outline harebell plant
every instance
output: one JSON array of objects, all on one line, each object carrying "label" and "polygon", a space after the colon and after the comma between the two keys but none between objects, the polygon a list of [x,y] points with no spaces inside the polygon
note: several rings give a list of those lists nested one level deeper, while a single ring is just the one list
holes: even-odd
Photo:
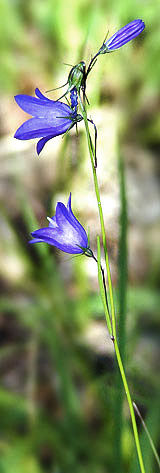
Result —
[{"label": "harebell plant", "polygon": [[[27,95],[16,95],[15,99],[18,105],[26,112],[33,117],[28,120],[19,127],[15,134],[15,138],[22,140],[27,140],[35,138],[40,138],[37,145],[37,152],[39,155],[47,141],[59,135],[63,135],[67,132],[80,121],[83,120],[85,129],[96,197],[101,227],[103,249],[104,253],[108,283],[108,289],[106,289],[105,273],[101,263],[101,259],[100,236],[97,237],[97,256],[93,254],[87,234],[85,230],[73,213],[71,206],[71,193],[69,196],[68,202],[66,207],[61,201],[57,203],[55,216],[48,218],[50,224],[46,227],[32,231],[32,237],[31,244],[42,244],[46,243],[55,247],[64,252],[81,257],[87,256],[94,259],[98,268],[98,276],[99,284],[108,330],[115,349],[115,353],[129,407],[135,441],[139,463],[141,473],[145,473],[145,469],[143,459],[133,405],[129,388],[118,345],[114,301],[108,253],[102,206],[97,175],[97,158],[96,154],[97,132],[96,126],[92,120],[87,117],[87,104],[89,104],[86,94],[86,87],[88,76],[100,56],[106,54],[113,52],[137,37],[144,30],[145,26],[143,20],[138,19],[132,21],[120,29],[108,39],[104,41],[100,48],[90,61],[87,69],[84,61],[82,61],[72,68],[69,74],[67,81],[64,85],[68,86],[67,91],[57,100],[51,100],[40,92],[39,89],[35,90],[36,97],[32,97]],[[89,128],[89,121],[94,125],[95,136],[95,140],[93,144]],[[67,104],[60,101],[63,97],[67,98]],[[69,103],[67,97],[69,93]]]}]

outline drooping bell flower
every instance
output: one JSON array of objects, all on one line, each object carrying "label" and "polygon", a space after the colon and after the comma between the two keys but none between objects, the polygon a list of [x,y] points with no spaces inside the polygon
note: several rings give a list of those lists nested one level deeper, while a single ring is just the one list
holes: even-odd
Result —
[{"label": "drooping bell flower", "polygon": [[50,100],[41,93],[37,87],[35,93],[37,97],[34,97],[26,95],[16,95],[15,99],[20,108],[35,118],[31,118],[22,124],[17,130],[14,137],[20,140],[28,140],[34,138],[41,138],[37,144],[37,151],[38,155],[39,155],[47,141],[68,131],[79,121],[83,119],[81,115],[77,113],[77,108],[72,109],[70,106],[62,102]]},{"label": "drooping bell flower", "polygon": [[102,47],[100,48],[99,53],[102,54],[108,53],[117,49],[118,49],[127,43],[132,40],[137,36],[144,30],[145,26],[144,22],[140,19],[138,19],[132,21],[117,31],[113,36],[103,43]]},{"label": "drooping bell flower", "polygon": [[44,228],[39,229],[31,233],[31,234],[34,239],[28,243],[35,243],[44,242],[54,246],[64,252],[72,254],[85,254],[88,256],[93,256],[93,254],[89,247],[88,237],[85,230],[73,214],[71,206],[71,193],[70,193],[67,205],[67,207],[62,203],[58,201],[56,208],[56,214],[51,218],[48,217],[49,222],[49,226]]}]

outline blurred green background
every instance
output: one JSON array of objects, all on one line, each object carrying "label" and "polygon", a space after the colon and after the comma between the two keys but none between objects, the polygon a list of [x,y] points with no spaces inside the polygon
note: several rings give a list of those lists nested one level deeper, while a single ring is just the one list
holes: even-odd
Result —
[{"label": "blurred green background", "polygon": [[[12,97],[20,92],[34,95],[35,86],[43,92],[66,82],[70,68],[63,63],[75,64],[83,59],[88,63],[91,56],[99,49],[108,30],[110,35],[133,19],[142,18],[146,24],[146,30],[131,43],[114,53],[100,57],[88,79],[87,92],[90,102],[89,114],[98,126],[98,174],[104,210],[111,269],[115,295],[119,341],[133,400],[137,403],[158,450],[160,446],[160,424],[159,335],[160,329],[159,314],[160,298],[158,293],[160,278],[158,249],[160,222],[158,154],[160,147],[160,59],[160,0],[133,1],[73,0],[0,0],[0,127],[0,173],[1,177],[0,194],[1,215],[0,238],[0,271],[1,285],[0,308],[0,364],[1,376],[0,399],[0,473],[122,473],[139,473],[128,408],[118,374],[111,341],[108,335],[98,289],[96,264],[85,257],[72,258],[47,245],[28,246],[29,232],[46,225],[46,216],[54,214],[57,199],[66,203],[71,189],[74,212],[86,229],[90,228],[91,246],[96,253],[96,235],[100,231],[83,123],[79,125],[78,139],[74,129],[68,136],[52,139],[38,158],[36,154],[36,140],[23,142],[13,139],[14,132],[28,116],[18,108]],[[149,444],[137,418],[147,473],[158,472]],[[63,89],[49,94],[50,98],[59,98]]]}]

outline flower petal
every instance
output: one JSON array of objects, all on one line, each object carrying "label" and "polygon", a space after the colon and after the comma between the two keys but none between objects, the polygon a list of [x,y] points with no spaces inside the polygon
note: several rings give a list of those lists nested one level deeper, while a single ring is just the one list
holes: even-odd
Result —
[{"label": "flower petal", "polygon": [[42,151],[44,147],[47,142],[48,141],[54,137],[53,135],[49,135],[49,136],[43,138],[38,141],[37,146],[37,154],[39,155],[41,151]]},{"label": "flower petal", "polygon": [[58,118],[54,122],[55,124],[53,125],[53,121],[49,119],[37,118],[31,118],[25,122],[19,127],[14,136],[16,138],[22,140],[26,140],[38,137],[47,137],[52,135],[52,137],[53,137],[57,136],[66,132],[70,126],[72,122],[70,119]]},{"label": "flower petal", "polygon": [[70,191],[69,200],[68,198],[67,208],[69,212],[69,216],[72,221],[73,225],[77,228],[77,230],[82,228],[84,231],[87,238],[88,238],[86,233],[84,229],[73,213],[71,206],[71,193]]},{"label": "flower petal", "polygon": [[140,34],[142,30],[141,27],[137,30],[136,28],[136,32],[131,31],[126,34],[124,31],[124,34],[122,36],[115,38],[115,40],[111,39],[113,40],[107,45],[109,47],[107,48],[112,50],[120,48],[122,46],[133,39]]},{"label": "flower petal", "polygon": [[28,243],[32,244],[33,243],[37,243],[42,242],[43,243],[45,242],[41,239],[37,238],[31,240],[30,239]]},{"label": "flower petal", "polygon": [[88,238],[86,233],[84,229],[74,216],[73,214],[70,214],[68,210],[63,203],[59,202],[57,203],[56,212],[56,218],[57,224],[59,227],[67,236],[72,234],[73,236],[73,241],[76,241],[76,245],[77,244],[83,247],[88,247]]},{"label": "flower petal", "polygon": [[49,227],[53,228],[52,229],[57,227],[56,217],[54,215],[52,218],[48,217],[47,218],[49,222]]},{"label": "flower petal", "polygon": [[[116,38],[121,37],[125,34],[126,35],[131,31],[137,30],[137,28],[141,27],[142,23],[143,23],[142,20],[134,20],[132,21],[124,26],[125,27],[120,28],[117,32],[112,35],[112,36],[108,41],[113,40]],[[107,40],[106,42],[107,44]]]},{"label": "flower petal", "polygon": [[35,91],[35,95],[39,98],[43,100],[49,101],[49,102],[52,100],[50,99],[44,95],[43,96],[42,92],[40,92],[39,88],[36,88]]},{"label": "flower petal", "polygon": [[66,117],[70,115],[71,111],[70,107],[62,102],[54,101],[47,99],[42,99],[26,95],[18,95],[14,97],[16,102],[20,107],[20,108],[29,114],[36,117],[41,118],[49,118],[53,120],[57,117]]},{"label": "flower petal", "polygon": [[[141,33],[145,27],[145,26],[144,22],[140,19],[136,20],[134,20],[123,27],[115,33],[112,37],[107,40],[104,44],[108,50],[109,51],[111,51],[119,48],[128,42],[133,39]],[[103,47],[102,50],[104,49]]]},{"label": "flower petal", "polygon": [[51,245],[55,246],[62,251],[72,254],[82,254],[83,252],[76,242],[74,243],[72,239],[72,237],[67,239],[65,234],[58,229],[53,229],[50,227],[46,227],[48,228],[43,228],[35,231],[30,234],[35,238],[35,240],[31,240],[32,243],[36,242],[40,242],[42,241]]}]

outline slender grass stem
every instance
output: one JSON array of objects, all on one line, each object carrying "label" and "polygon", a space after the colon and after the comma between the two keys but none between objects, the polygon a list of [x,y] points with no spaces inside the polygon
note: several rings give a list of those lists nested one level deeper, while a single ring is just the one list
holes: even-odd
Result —
[{"label": "slender grass stem", "polygon": [[125,373],[120,354],[118,344],[116,339],[115,338],[114,343],[116,356],[118,364],[122,379],[126,395],[129,407],[132,423],[134,436],[136,445],[139,462],[141,473],[145,473],[145,471],[142,454],[141,449],[138,432],[135,416],[133,406],[131,397]]},{"label": "slender grass stem", "polygon": [[104,307],[104,311],[106,319],[107,325],[111,339],[113,335],[112,326],[109,308],[108,301],[107,291],[106,287],[104,271],[101,264],[101,254],[100,239],[98,235],[97,240],[97,259],[93,254],[93,257],[97,264],[98,268],[98,277],[99,285],[101,296],[102,302]]},{"label": "slender grass stem", "polygon": [[[123,158],[120,151],[118,146],[117,154],[118,156],[118,167],[120,195],[120,215],[119,219],[120,229],[119,235],[118,258],[118,310],[119,314],[118,321],[118,343],[121,356],[123,364],[125,363],[126,331],[126,314],[127,310],[126,306],[127,284],[127,211],[127,201],[125,179],[125,170]],[[123,408],[124,392],[122,388],[122,382],[121,377],[118,366],[115,375],[115,381],[117,389],[115,393],[114,413],[115,417],[115,444],[114,457],[115,473],[123,473],[122,456],[122,442],[123,420]]]},{"label": "slender grass stem", "polygon": [[[111,312],[114,312],[114,306],[113,295],[111,278],[108,255],[106,238],[104,220],[101,201],[98,182],[96,170],[94,165],[95,161],[95,157],[93,144],[91,144],[91,139],[87,118],[87,114],[84,106],[82,103],[80,95],[79,94],[80,105],[85,125],[87,140],[89,152],[91,160],[92,169],[94,182],[95,191],[97,200],[99,215],[101,225],[102,239],[104,251],[108,280],[109,291],[111,308]],[[115,316],[113,319],[113,324],[115,324]],[[116,331],[115,329],[114,332]]]},{"label": "slender grass stem", "polygon": [[95,191],[96,195],[98,208],[102,234],[102,239],[104,251],[108,281],[109,294],[110,298],[112,329],[113,335],[112,339],[114,343],[116,357],[125,391],[128,402],[132,423],[134,436],[135,440],[141,473],[145,473],[145,471],[141,449],[138,432],[135,416],[134,410],[130,393],[124,369],[118,345],[117,341],[116,324],[113,294],[111,277],[107,247],[106,237],[105,230],[103,212],[101,202],[98,182],[96,170],[94,166],[95,158],[94,148],[92,142],[89,130],[87,118],[87,114],[85,106],[81,99],[80,94],[79,95],[79,99],[81,111],[84,120],[89,153],[91,161],[92,170],[94,182]]},{"label": "slender grass stem", "polygon": [[135,402],[133,402],[133,406],[141,421],[147,436],[151,447],[156,460],[159,467],[159,471],[160,469],[160,458],[156,449],[154,443],[144,420]]}]

